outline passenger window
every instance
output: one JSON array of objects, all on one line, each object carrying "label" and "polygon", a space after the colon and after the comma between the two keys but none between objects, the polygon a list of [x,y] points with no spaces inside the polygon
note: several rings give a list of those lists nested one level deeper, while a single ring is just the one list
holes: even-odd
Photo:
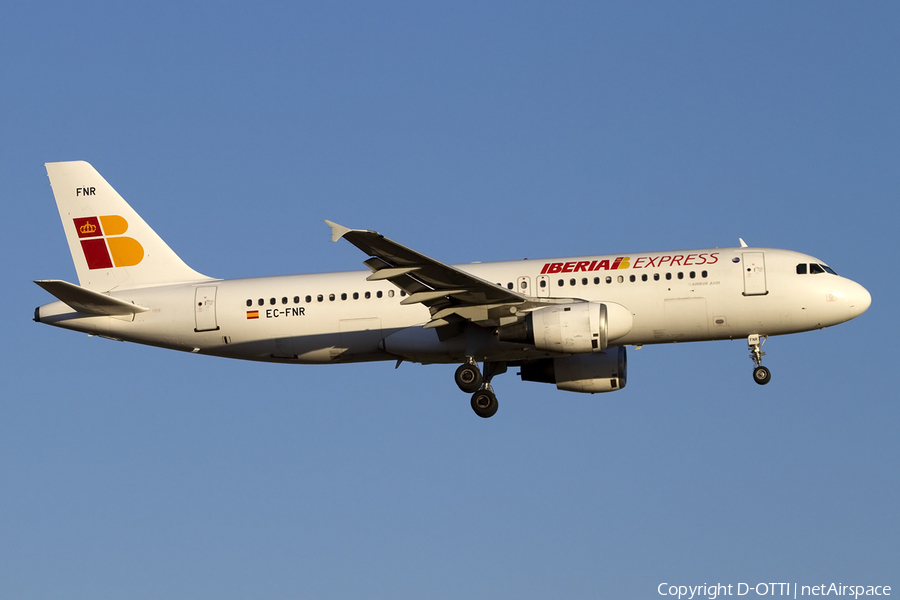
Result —
[{"label": "passenger window", "polygon": [[312,301],[312,297],[309,295],[308,294],[305,298],[306,303],[310,303]]},{"label": "passenger window", "polygon": [[607,284],[611,284],[612,280],[611,276],[607,276],[606,278],[606,282]]},{"label": "passenger window", "polygon": [[347,295],[346,293],[342,293],[341,295],[341,299],[342,301],[346,301],[347,299]]},{"label": "passenger window", "polygon": [[401,297],[404,297],[408,294],[403,290],[402,289],[400,293]]},{"label": "passenger window", "polygon": [[526,280],[522,280],[521,285],[521,289],[527,289],[527,287],[528,285]]},{"label": "passenger window", "polygon": [[807,273],[807,264],[803,263],[801,263],[796,266],[796,273],[800,275],[808,274]]},{"label": "passenger window", "polygon": [[512,282],[508,282],[507,287],[510,290],[512,290],[514,286]]},{"label": "passenger window", "polygon": [[270,303],[271,305],[275,305],[276,304],[276,300],[273,296],[273,298],[270,298]]},{"label": "passenger window", "polygon": [[672,276],[670,272],[667,272],[665,277],[667,281],[672,279]]},{"label": "passenger window", "polygon": [[812,263],[809,265],[810,269],[810,273],[813,274],[822,274],[826,272],[821,268],[821,266],[815,263]]},{"label": "passenger window", "polygon": [[565,283],[563,279],[559,279],[561,280],[558,280],[558,284],[561,288],[562,287],[566,284]]},{"label": "passenger window", "polygon": [[696,273],[693,271],[692,271],[689,273],[689,277],[692,279],[694,279],[696,277]]},{"label": "passenger window", "polygon": [[379,290],[376,294],[378,298],[382,298],[383,296],[383,292]]},{"label": "passenger window", "polygon": [[588,280],[587,278],[583,278],[582,281],[582,285],[586,285],[588,284]]},{"label": "passenger window", "polygon": [[246,305],[249,307],[253,306],[252,305],[252,301],[253,300],[249,299],[246,301]]},{"label": "passenger window", "polygon": [[282,300],[282,304],[286,304],[288,303],[288,299],[287,297],[283,297]]},{"label": "passenger window", "polygon": [[659,273],[654,273],[653,277],[654,281],[658,281],[660,278],[660,277]]},{"label": "passenger window", "polygon": [[642,280],[642,281],[646,282],[648,280],[648,276],[645,274],[643,274],[641,278]]},{"label": "passenger window", "polygon": [[599,277],[595,277],[594,280],[594,284],[596,285],[600,284],[600,280],[601,281]]},{"label": "passenger window", "polygon": [[703,278],[707,278],[708,274],[708,272],[704,270],[704,271],[701,272],[701,277]]},{"label": "passenger window", "polygon": [[295,296],[293,299],[294,304],[299,304],[300,302],[300,298],[299,296]]},{"label": "passenger window", "polygon": [[371,297],[371,292],[367,291],[366,291],[364,295],[365,299],[370,299]]},{"label": "passenger window", "polygon": [[264,299],[260,298],[258,301],[258,305],[261,306],[265,305],[264,304]]},{"label": "passenger window", "polygon": [[624,277],[621,275],[620,274],[617,278],[617,282],[619,283],[623,283],[624,281]]},{"label": "passenger window", "polygon": [[570,284],[571,286],[575,286],[576,285],[576,281],[573,277],[571,280],[570,278]]},{"label": "passenger window", "polygon": [[354,292],[353,295],[353,299],[355,300],[359,299],[359,294],[358,292]]},{"label": "passenger window", "polygon": [[677,277],[679,279],[683,279],[684,277],[684,276],[683,272],[678,272]]},{"label": "passenger window", "polygon": [[542,280],[544,279],[540,280],[539,284],[541,288],[546,288],[547,283],[546,280]]},{"label": "passenger window", "polygon": [[334,301],[335,299],[335,294],[331,293],[333,294],[329,294],[329,301]]},{"label": "passenger window", "polygon": [[317,297],[317,301],[319,302],[323,302],[323,299],[324,301],[323,295],[319,294]]},{"label": "passenger window", "polygon": [[629,278],[631,283],[636,281],[636,276],[632,274]]},{"label": "passenger window", "polygon": [[388,297],[393,298],[395,293],[394,290],[389,290],[388,293]]}]

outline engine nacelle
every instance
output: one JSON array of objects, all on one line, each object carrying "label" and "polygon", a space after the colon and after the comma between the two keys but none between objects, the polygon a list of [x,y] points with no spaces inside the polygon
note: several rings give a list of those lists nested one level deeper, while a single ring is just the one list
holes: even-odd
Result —
[{"label": "engine nacelle", "polygon": [[617,339],[628,333],[631,329],[633,322],[631,313],[621,305],[610,303],[582,302],[547,306],[529,313],[522,322],[499,329],[498,334],[500,341],[535,345],[537,349],[564,354],[598,353],[607,348],[609,341]]},{"label": "engine nacelle", "polygon": [[595,354],[583,354],[533,361],[522,365],[520,375],[523,381],[555,383],[559,390],[587,393],[600,393],[614,391],[624,388],[626,384],[627,366],[626,350],[624,346],[609,347],[603,352]]}]

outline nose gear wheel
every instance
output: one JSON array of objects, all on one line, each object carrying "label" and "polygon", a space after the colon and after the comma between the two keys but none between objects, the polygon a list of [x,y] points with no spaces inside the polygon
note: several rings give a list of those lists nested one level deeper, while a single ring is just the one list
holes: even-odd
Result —
[{"label": "nose gear wheel", "polygon": [[771,374],[768,368],[761,366],[757,366],[753,372],[753,376],[754,380],[757,384],[764,385],[769,382],[771,378]]},{"label": "nose gear wheel", "polygon": [[762,358],[766,353],[761,350],[762,346],[767,339],[767,336],[761,336],[757,334],[753,334],[748,337],[748,347],[751,352],[750,357],[754,362],[756,366],[753,372],[753,378],[756,383],[760,385],[765,385],[771,380],[771,373],[769,369],[761,365]]}]

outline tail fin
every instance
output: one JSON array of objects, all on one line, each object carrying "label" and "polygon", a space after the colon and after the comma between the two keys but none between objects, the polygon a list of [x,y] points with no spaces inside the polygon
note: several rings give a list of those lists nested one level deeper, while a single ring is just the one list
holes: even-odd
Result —
[{"label": "tail fin", "polygon": [[210,279],[187,266],[89,163],[82,161],[47,163],[46,167],[81,286],[90,290],[100,291],[206,280]]}]

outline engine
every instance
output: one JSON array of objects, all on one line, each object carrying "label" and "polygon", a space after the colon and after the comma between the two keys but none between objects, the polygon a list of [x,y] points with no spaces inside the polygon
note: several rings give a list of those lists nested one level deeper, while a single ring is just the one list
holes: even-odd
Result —
[{"label": "engine", "polygon": [[631,313],[621,305],[610,303],[582,302],[547,306],[531,312],[521,322],[499,329],[498,334],[500,341],[535,345],[537,349],[565,354],[598,353],[607,348],[609,341],[617,339],[628,333],[631,329],[633,322]]},{"label": "engine", "polygon": [[600,353],[583,354],[540,360],[524,363],[521,367],[520,375],[523,381],[555,383],[559,390],[587,393],[602,393],[622,389],[626,384],[627,360],[625,346],[613,346]]}]

